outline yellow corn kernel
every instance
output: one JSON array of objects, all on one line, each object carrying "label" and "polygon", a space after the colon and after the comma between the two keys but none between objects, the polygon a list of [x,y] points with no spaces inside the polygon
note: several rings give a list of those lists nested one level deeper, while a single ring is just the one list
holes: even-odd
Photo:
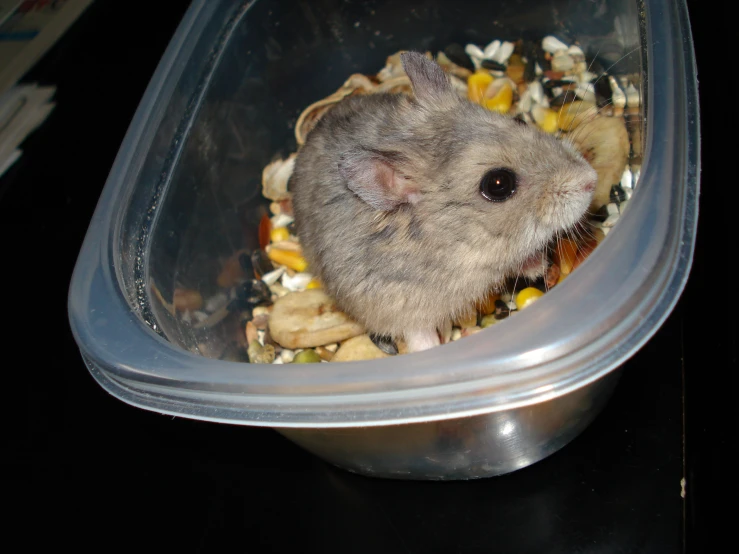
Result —
[{"label": "yellow corn kernel", "polygon": [[306,287],[306,289],[315,289],[322,288],[322,286],[320,282],[317,278],[312,278],[309,282]]},{"label": "yellow corn kernel", "polygon": [[493,76],[484,71],[478,71],[470,76],[467,81],[468,87],[468,99],[473,102],[480,104],[483,99],[485,91],[487,88],[494,80]]},{"label": "yellow corn kernel", "polygon": [[293,270],[300,272],[304,271],[307,267],[307,262],[303,256],[300,253],[292,251],[275,249],[276,248],[271,248],[267,254],[270,259],[277,264],[284,265]]},{"label": "yellow corn kernel", "polygon": [[507,113],[512,105],[513,95],[513,90],[506,82],[494,96],[483,100],[484,107],[492,111],[503,113]]},{"label": "yellow corn kernel", "polygon": [[535,301],[545,293],[536,288],[532,287],[528,287],[521,290],[516,296],[515,302],[518,309],[521,310],[523,309]]},{"label": "yellow corn kernel", "polygon": [[558,113],[550,109],[541,106],[537,106],[532,109],[532,114],[537,125],[544,131],[548,133],[555,133],[558,129]]},{"label": "yellow corn kernel", "polygon": [[289,239],[290,235],[289,230],[285,227],[279,227],[273,228],[270,232],[270,240],[274,243],[284,241]]}]

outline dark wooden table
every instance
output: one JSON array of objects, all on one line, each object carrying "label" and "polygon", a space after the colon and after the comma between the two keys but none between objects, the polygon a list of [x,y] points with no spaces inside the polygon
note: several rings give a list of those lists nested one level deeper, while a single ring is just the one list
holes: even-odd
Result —
[{"label": "dark wooden table", "polygon": [[[76,257],[97,199],[131,118],[156,65],[188,4],[183,1],[167,1],[167,9],[151,10],[151,3],[97,1],[31,72],[29,79],[58,86],[56,111],[23,146],[24,155],[0,181],[0,229],[3,243],[4,347],[3,500],[13,514],[4,527],[30,545],[69,545],[78,549],[217,552],[235,548],[250,552],[533,552],[647,552],[712,551],[707,545],[729,529],[730,513],[713,505],[722,496],[733,503],[729,455],[736,437],[736,295],[731,284],[736,235],[729,224],[736,177],[734,146],[718,138],[725,128],[736,134],[736,78],[729,75],[728,59],[715,78],[708,69],[719,48],[720,24],[700,2],[690,2],[702,80],[704,155],[699,241],[690,283],[678,306],[654,338],[628,364],[610,405],[581,437],[552,457],[514,474],[476,482],[428,483],[378,481],[344,473],[310,456],[272,431],[174,419],[130,407],[105,393],[87,372],[69,330],[66,313],[67,288]],[[687,476],[687,503],[681,496],[681,480]]]}]

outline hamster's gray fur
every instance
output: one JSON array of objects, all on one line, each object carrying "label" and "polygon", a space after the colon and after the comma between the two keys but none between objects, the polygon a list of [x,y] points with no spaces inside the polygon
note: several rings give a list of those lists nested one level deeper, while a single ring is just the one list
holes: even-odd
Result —
[{"label": "hamster's gray fur", "polygon": [[[329,110],[312,130],[298,154],[290,183],[297,229],[310,271],[319,277],[326,292],[336,300],[338,306],[366,327],[367,331],[404,339],[413,352],[439,343],[437,330],[448,326],[456,318],[469,312],[509,276],[541,270],[545,247],[556,233],[570,228],[582,217],[590,202],[598,175],[572,147],[538,130],[458,97],[441,67],[417,52],[406,52],[400,57],[412,84],[415,97],[399,94],[378,94],[348,97]],[[490,202],[480,194],[480,180],[492,168],[509,168],[517,175],[517,190],[504,202]]]}]

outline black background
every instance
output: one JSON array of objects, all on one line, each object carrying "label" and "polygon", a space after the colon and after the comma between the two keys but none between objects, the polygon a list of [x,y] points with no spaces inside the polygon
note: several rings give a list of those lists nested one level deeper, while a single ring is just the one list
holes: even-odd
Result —
[{"label": "black background", "polygon": [[[736,326],[735,233],[731,224],[736,184],[735,149],[737,90],[730,22],[709,2],[689,2],[699,68],[702,117],[702,187],[698,241],[690,281],[678,306],[656,336],[628,363],[612,401],[586,432],[563,450],[538,464],[507,476],[475,482],[421,483],[372,480],[342,472],[303,452],[272,431],[176,419],[130,407],[103,392],[86,370],[69,330],[66,313],[67,288],[79,248],[103,184],[140,98],[188,3],[168,0],[166,9],[151,10],[152,2],[97,0],[26,78],[57,87],[57,107],[47,121],[23,145],[24,156],[0,179],[0,261],[4,314],[3,344],[2,497],[12,516],[3,520],[6,537],[19,537],[28,546],[211,552],[232,548],[253,552],[631,552],[713,552],[720,539],[729,537],[736,517],[735,480],[730,471],[735,438]],[[687,500],[680,498],[680,478],[687,478]]]}]

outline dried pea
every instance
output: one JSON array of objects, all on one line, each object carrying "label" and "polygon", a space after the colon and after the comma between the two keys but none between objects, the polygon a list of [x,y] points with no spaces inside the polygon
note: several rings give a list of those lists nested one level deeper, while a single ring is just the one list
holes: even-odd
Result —
[{"label": "dried pea", "polygon": [[315,350],[311,349],[306,349],[295,355],[293,359],[292,363],[321,363],[321,358]]}]

